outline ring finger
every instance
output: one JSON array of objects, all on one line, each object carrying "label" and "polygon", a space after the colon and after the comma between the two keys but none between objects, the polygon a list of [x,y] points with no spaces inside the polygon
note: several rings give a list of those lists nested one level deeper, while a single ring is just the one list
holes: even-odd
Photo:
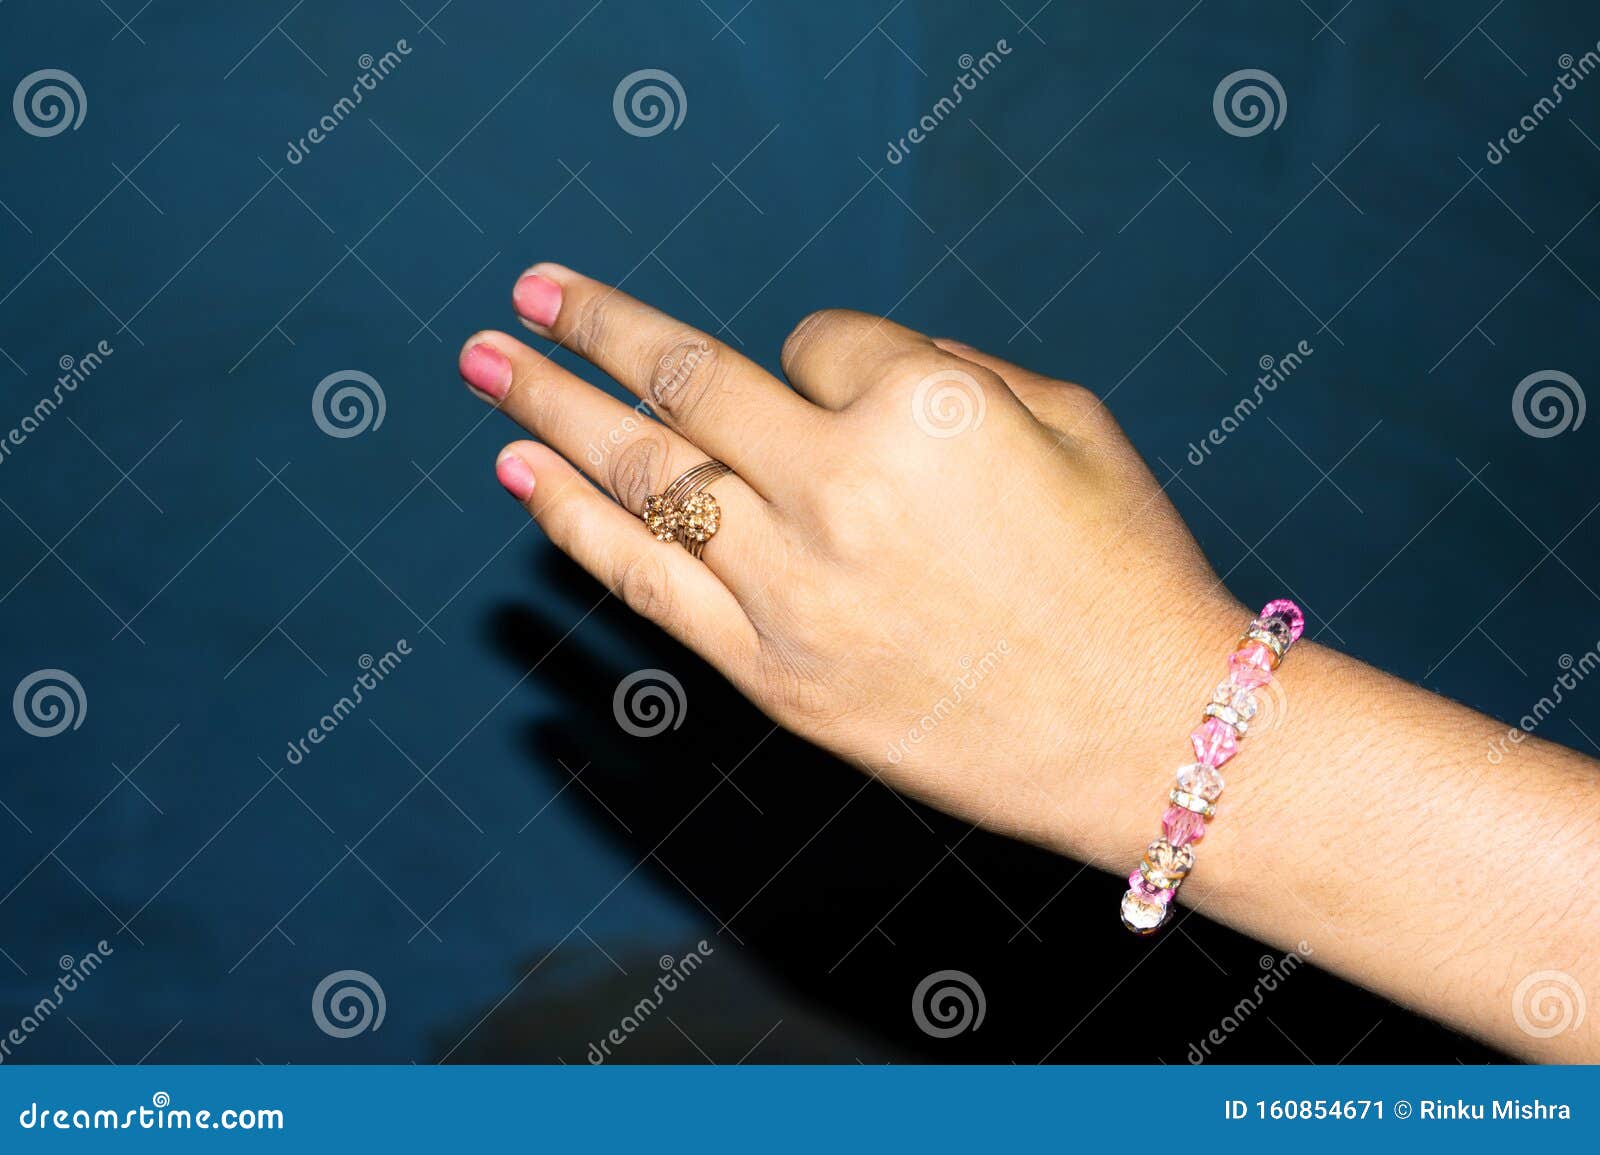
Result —
[{"label": "ring finger", "polygon": [[[664,492],[673,480],[709,456],[674,431],[579,378],[516,339],[499,332],[483,332],[470,338],[460,356],[460,373],[474,390],[572,462],[634,516],[641,516],[647,496]],[[770,584],[773,560],[782,556],[770,505],[737,475],[725,475],[706,487],[722,509],[725,530],[706,545],[702,560],[738,595]]]}]

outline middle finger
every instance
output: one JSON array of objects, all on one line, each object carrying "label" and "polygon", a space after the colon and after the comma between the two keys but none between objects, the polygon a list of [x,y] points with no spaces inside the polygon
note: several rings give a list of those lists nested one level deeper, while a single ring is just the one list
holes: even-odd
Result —
[{"label": "middle finger", "polygon": [[708,453],[728,463],[759,492],[770,497],[792,474],[783,467],[795,457],[789,447],[814,434],[827,415],[749,360],[708,335],[617,290],[558,265],[540,263],[520,279],[513,294],[514,305],[528,327],[591,361],[652,406],[661,419]]}]

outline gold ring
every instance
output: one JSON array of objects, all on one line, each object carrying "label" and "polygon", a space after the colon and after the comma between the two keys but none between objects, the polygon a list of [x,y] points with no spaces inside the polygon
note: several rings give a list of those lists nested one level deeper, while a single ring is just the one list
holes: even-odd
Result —
[{"label": "gold ring", "polygon": [[707,460],[681,474],[661,493],[646,497],[641,518],[656,540],[664,542],[678,541],[695,559],[700,557],[706,544],[720,527],[721,507],[705,487],[733,470],[721,461]]}]

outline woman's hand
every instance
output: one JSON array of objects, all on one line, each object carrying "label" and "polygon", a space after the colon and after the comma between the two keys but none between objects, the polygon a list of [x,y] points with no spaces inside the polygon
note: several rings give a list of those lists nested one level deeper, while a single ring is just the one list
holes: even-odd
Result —
[{"label": "woman's hand", "polygon": [[[1186,734],[1217,681],[1247,613],[1223,591],[1166,497],[1105,409],[1085,391],[875,317],[840,310],[812,314],[788,338],[780,358],[793,390],[716,340],[561,266],[538,265],[519,281],[513,299],[527,326],[594,362],[649,405],[631,408],[502,333],[478,333],[461,353],[461,371],[475,389],[544,441],[513,443],[498,458],[497,475],[561,547],[629,604],[708,658],[774,719],[907,792],[970,820],[1123,872],[1155,834],[1173,768],[1188,760]],[[1249,747],[1206,834],[1202,867],[1183,884],[1182,903],[1529,1058],[1600,1059],[1600,1016],[1581,1014],[1583,992],[1600,996],[1600,896],[1573,880],[1572,865],[1600,856],[1600,775],[1593,761],[1531,736],[1491,764],[1484,751],[1507,747],[1503,725],[1305,640],[1275,680],[1277,726],[1252,724]],[[701,559],[650,534],[639,517],[646,498],[710,456],[736,470],[711,485],[723,518]],[[1566,1021],[1546,1027],[1550,983],[1577,998]],[[1117,934],[1117,886],[1106,887],[1105,934]]]},{"label": "woman's hand", "polygon": [[[780,359],[791,388],[716,339],[569,269],[545,263],[518,282],[513,299],[526,327],[588,359],[648,405],[627,406],[504,333],[477,333],[461,353],[461,372],[476,389],[541,440],[515,442],[500,455],[497,475],[557,544],[630,605],[706,657],[772,718],[908,793],[975,822],[1089,858],[1135,853],[1154,824],[1160,785],[1184,749],[1184,724],[1205,700],[1246,613],[1222,590],[1175,511],[1111,416],[1088,391],[870,315],[835,309],[809,315],[786,340]],[[646,498],[709,456],[735,469],[709,487],[722,509],[722,525],[698,561],[677,543],[656,541],[639,518]]]}]

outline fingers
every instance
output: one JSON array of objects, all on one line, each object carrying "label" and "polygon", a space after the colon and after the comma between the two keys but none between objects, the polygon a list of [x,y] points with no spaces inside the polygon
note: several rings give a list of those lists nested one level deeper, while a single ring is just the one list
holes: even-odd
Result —
[{"label": "fingers", "polygon": [[526,509],[557,546],[640,615],[656,623],[739,682],[750,672],[757,644],[755,631],[731,591],[710,571],[677,546],[668,547],[642,531],[636,519],[585,482],[572,465],[548,447],[531,442],[517,442],[503,450],[496,464],[497,479]]},{"label": "fingers", "polygon": [[520,279],[513,293],[514,305],[528,327],[593,362],[650,405],[663,421],[709,454],[726,462],[761,493],[770,494],[769,485],[780,484],[793,454],[786,448],[803,439],[824,416],[761,368],[715,339],[614,289],[555,264],[539,264]]},{"label": "fingers", "polygon": [[[642,514],[647,496],[664,492],[674,479],[707,459],[706,453],[650,417],[570,373],[543,354],[504,334],[485,331],[469,339],[460,356],[460,372],[472,388],[588,475],[637,519]],[[776,544],[772,513],[766,501],[737,476],[725,476],[708,487],[721,508],[728,531],[707,545],[702,559],[738,593],[748,587],[765,587]],[[635,519],[632,531],[648,544],[662,548]]]},{"label": "fingers", "polygon": [[815,403],[829,409],[842,410],[868,391],[872,385],[909,365],[931,372],[945,359],[931,340],[922,334],[881,317],[846,309],[826,309],[807,315],[791,333],[783,345],[780,361],[785,374],[796,389]]}]

